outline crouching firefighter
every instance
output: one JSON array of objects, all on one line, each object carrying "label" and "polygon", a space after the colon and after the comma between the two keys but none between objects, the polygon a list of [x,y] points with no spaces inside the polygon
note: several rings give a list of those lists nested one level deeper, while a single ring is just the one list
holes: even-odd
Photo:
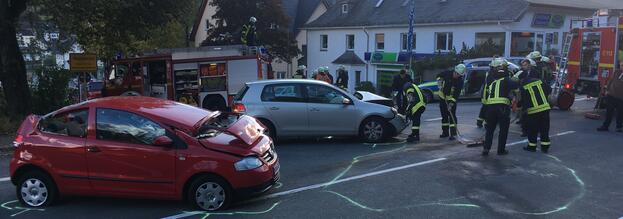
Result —
[{"label": "crouching firefighter", "polygon": [[439,93],[440,103],[439,105],[442,118],[442,134],[440,138],[449,137],[450,140],[454,140],[457,133],[457,123],[456,110],[457,106],[456,104],[462,89],[464,81],[463,77],[466,71],[466,66],[463,64],[458,64],[453,71],[446,71],[438,74],[437,79],[440,92]]},{"label": "crouching firefighter", "polygon": [[407,137],[407,142],[416,142],[420,140],[420,136],[419,134],[420,130],[421,116],[425,110],[425,102],[421,91],[418,86],[410,82],[407,82],[404,87],[404,96],[406,96],[408,104],[406,111],[407,115],[412,122],[412,130],[411,134]]},{"label": "crouching firefighter", "polygon": [[[509,76],[507,68],[501,68],[489,75],[495,80],[488,86],[488,91],[486,111],[486,130],[485,143],[482,155],[487,156],[488,155],[492,145],[493,135],[498,124],[500,128],[498,139],[497,155],[504,155],[509,153],[505,148],[509,130],[511,110],[511,97],[512,91],[518,88],[519,84],[511,79]],[[497,58],[492,61],[491,66],[507,66],[507,61],[501,58]]]},{"label": "crouching firefighter", "polygon": [[549,136],[550,120],[549,112],[551,108],[547,98],[550,92],[549,88],[542,80],[535,78],[529,78],[529,77],[522,80],[520,91],[521,95],[521,100],[519,103],[525,113],[524,121],[528,137],[528,145],[523,149],[527,151],[535,152],[537,148],[537,137],[540,137],[541,143],[541,152],[548,153],[551,144]]}]

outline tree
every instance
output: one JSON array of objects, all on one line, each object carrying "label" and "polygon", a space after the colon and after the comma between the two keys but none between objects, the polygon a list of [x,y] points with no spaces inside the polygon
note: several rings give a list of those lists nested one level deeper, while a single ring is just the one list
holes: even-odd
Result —
[{"label": "tree", "polygon": [[250,17],[257,17],[257,32],[260,44],[264,46],[268,49],[268,54],[273,58],[278,58],[284,61],[288,62],[300,53],[296,44],[295,37],[291,35],[289,27],[289,19],[283,10],[282,4],[282,0],[246,0],[242,1],[222,0],[214,0],[209,4],[217,9],[213,17],[215,23],[210,25],[207,38],[202,44],[207,46],[222,45],[241,44],[241,34],[243,25],[248,23]]},{"label": "tree", "polygon": [[31,111],[30,94],[27,82],[25,64],[18,43],[16,35],[16,27],[19,16],[25,11],[27,4],[31,1],[25,0],[20,1],[4,0],[0,0],[0,80],[6,101],[6,109],[9,116],[14,117],[19,117],[27,114]]},{"label": "tree", "polygon": [[[16,34],[16,28],[20,15],[28,8],[33,10],[53,23],[62,31],[74,35],[85,51],[90,53],[94,53],[104,60],[109,59],[120,53],[128,55],[138,54],[145,49],[162,48],[159,44],[172,45],[183,45],[186,33],[173,34],[165,29],[171,26],[177,26],[179,30],[188,31],[187,15],[195,12],[196,0],[109,0],[105,1],[97,0],[0,0],[0,77],[7,104],[7,113],[12,116],[22,116],[31,112],[31,99],[27,81],[24,60],[18,46]],[[171,39],[167,41],[162,39]]]}]

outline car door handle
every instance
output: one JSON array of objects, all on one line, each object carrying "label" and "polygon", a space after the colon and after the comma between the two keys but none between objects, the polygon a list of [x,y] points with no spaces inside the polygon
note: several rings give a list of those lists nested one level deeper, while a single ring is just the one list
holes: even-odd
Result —
[{"label": "car door handle", "polygon": [[268,109],[273,110],[278,110],[281,108],[277,107],[271,107]]},{"label": "car door handle", "polygon": [[88,147],[87,150],[88,152],[97,153],[101,152],[101,151],[98,147],[92,146],[90,147]]}]

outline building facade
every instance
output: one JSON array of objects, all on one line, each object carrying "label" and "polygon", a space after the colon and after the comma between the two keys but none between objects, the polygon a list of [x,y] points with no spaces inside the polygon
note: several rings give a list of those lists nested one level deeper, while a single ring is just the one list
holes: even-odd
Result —
[{"label": "building facade", "polygon": [[[558,55],[563,45],[564,36],[569,32],[573,21],[592,16],[596,10],[587,2],[585,7],[571,7],[559,4],[542,4],[534,0],[501,0],[491,5],[491,1],[481,0],[470,1],[454,0],[434,1],[426,0],[415,0],[415,21],[412,57],[416,59],[440,52],[460,51],[464,44],[469,48],[488,41],[500,47],[500,56],[510,57],[527,55],[530,51],[539,51],[545,54]],[[316,68],[322,66],[329,66],[333,75],[338,65],[345,65],[349,73],[349,87],[351,92],[359,81],[371,81],[378,88],[386,89],[391,83],[391,78],[408,63],[407,39],[408,25],[411,0],[402,1],[378,0],[343,0],[338,2],[317,19],[305,25],[308,68]],[[340,63],[343,56],[353,56],[351,60],[360,59],[364,62]]]}]

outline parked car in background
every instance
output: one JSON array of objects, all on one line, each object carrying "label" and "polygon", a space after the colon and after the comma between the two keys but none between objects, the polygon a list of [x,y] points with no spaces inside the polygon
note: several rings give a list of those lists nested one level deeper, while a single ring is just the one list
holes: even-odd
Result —
[{"label": "parked car in background", "polygon": [[279,162],[272,140],[263,133],[265,128],[252,117],[244,115],[209,111],[172,101],[148,97],[109,97],[92,100],[63,108],[44,116],[31,115],[21,124],[14,142],[15,152],[10,164],[11,182],[15,185],[18,199],[26,207],[42,207],[50,204],[61,195],[84,195],[181,200],[186,199],[192,205],[201,209],[211,211],[225,208],[236,198],[267,191],[279,178]]},{"label": "parked car in background", "polygon": [[[489,65],[494,58],[478,58],[476,59],[471,59],[463,61],[467,68],[464,78],[464,86],[460,98],[480,98],[482,89],[485,81],[486,75],[489,70]],[[431,102],[438,99],[439,88],[436,81],[428,81],[420,84],[417,86],[422,90],[424,98],[429,102]],[[525,58],[520,57],[512,57],[507,59],[509,62],[509,70],[516,73],[520,68],[513,60],[519,59],[519,62]]]},{"label": "parked car in background", "polygon": [[376,103],[366,102],[360,92],[361,99],[338,88],[328,83],[314,80],[269,80],[247,83],[234,99],[233,111],[256,117],[267,127],[271,136],[275,138],[322,136],[358,136],[363,140],[369,142],[380,142],[390,137],[398,135],[407,125],[405,117],[399,114],[395,108]]}]

